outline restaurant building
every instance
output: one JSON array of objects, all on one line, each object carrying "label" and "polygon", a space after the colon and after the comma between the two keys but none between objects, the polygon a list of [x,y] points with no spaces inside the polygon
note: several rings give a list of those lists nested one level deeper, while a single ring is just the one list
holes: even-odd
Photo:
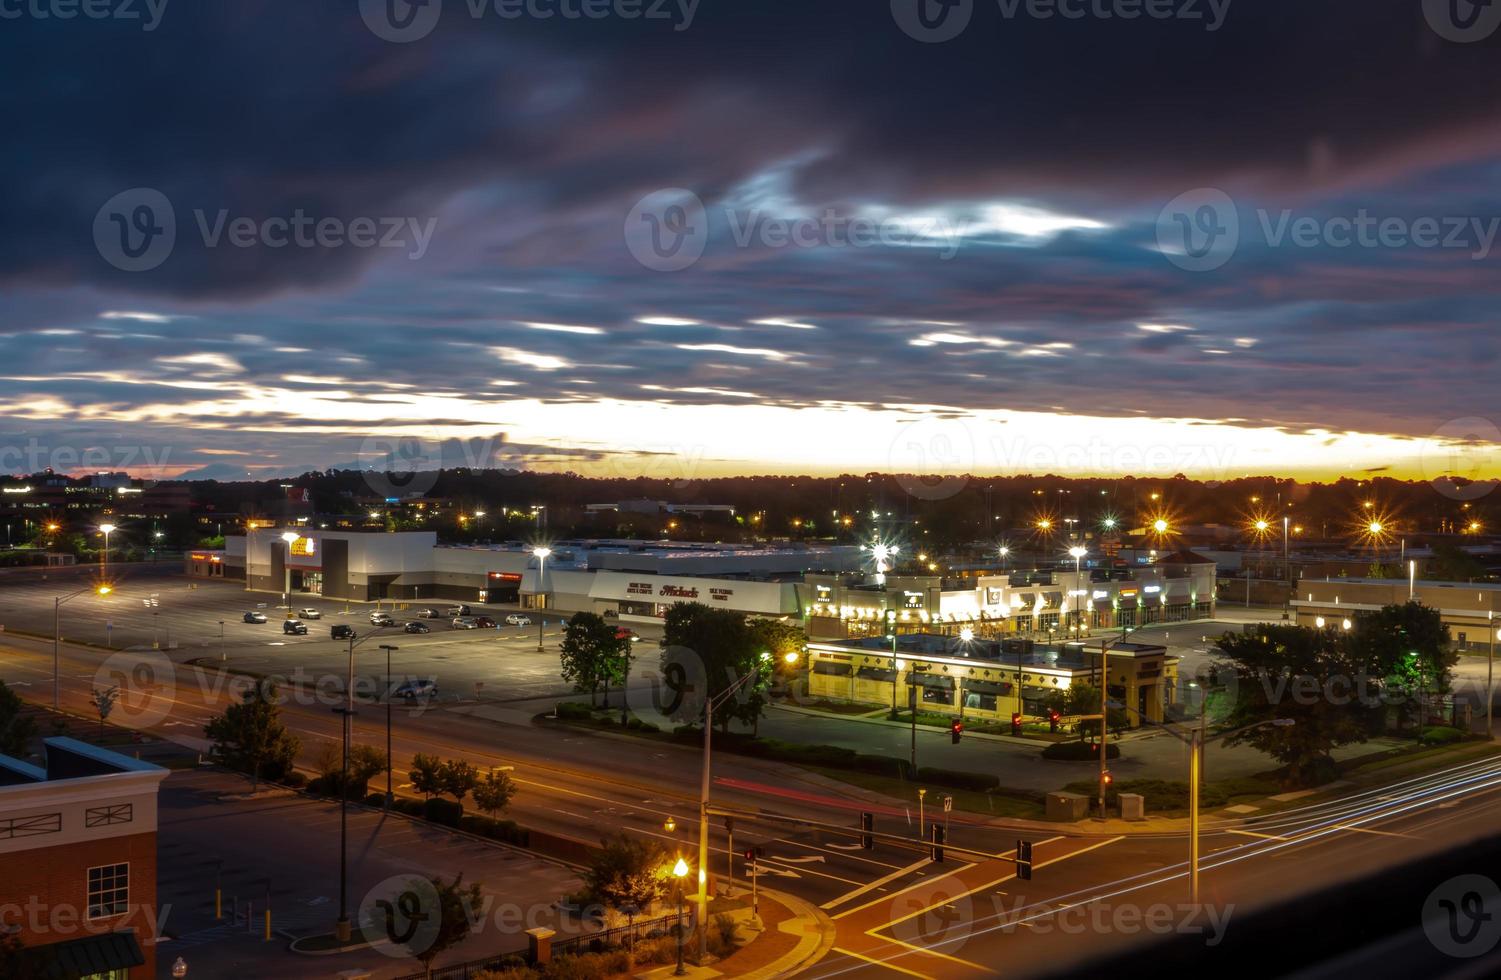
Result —
[{"label": "restaurant building", "polygon": [[894,640],[872,636],[837,642],[809,642],[808,694],[812,697],[851,703],[906,708],[915,688],[919,710],[1007,724],[1015,711],[1029,718],[1044,717],[1052,697],[1076,684],[1099,685],[1101,645],[1108,649],[1108,683],[1110,700],[1135,709],[1127,713],[1129,726],[1138,727],[1144,718],[1159,723],[1177,688],[1178,658],[1168,655],[1164,646],[1098,639],[1047,645],[1023,638],[981,640],[919,632],[897,635]]}]

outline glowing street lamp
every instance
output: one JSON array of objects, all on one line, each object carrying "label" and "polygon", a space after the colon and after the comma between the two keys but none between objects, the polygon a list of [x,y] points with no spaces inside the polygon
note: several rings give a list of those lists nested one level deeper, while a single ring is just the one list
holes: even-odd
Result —
[{"label": "glowing street lamp", "polygon": [[539,546],[532,549],[532,555],[538,559],[538,580],[536,593],[539,612],[538,619],[538,641],[537,652],[544,652],[543,638],[544,620],[539,610],[546,609],[546,604],[544,587],[545,583],[545,562],[552,552],[550,548],[545,546]]},{"label": "glowing street lamp", "polygon": [[1082,624],[1083,588],[1081,582],[1082,575],[1081,566],[1082,559],[1086,556],[1088,550],[1081,546],[1070,547],[1068,554],[1075,559],[1076,571],[1074,587],[1075,595],[1074,612],[1076,627],[1076,636],[1082,632]]},{"label": "glowing street lamp", "polygon": [[289,615],[291,610],[290,597],[290,565],[289,560],[293,543],[299,539],[300,535],[292,531],[287,531],[280,536],[286,545],[286,556],[284,560],[284,603]]},{"label": "glowing street lamp", "polygon": [[109,535],[117,529],[116,525],[110,523],[100,524],[99,530],[103,533],[104,543],[102,557],[102,565],[106,571],[109,561]]},{"label": "glowing street lamp", "polygon": [[680,856],[670,872],[676,881],[678,899],[677,934],[677,965],[674,976],[685,976],[684,959],[684,930],[683,926],[684,904],[684,892],[683,881],[689,873],[689,868],[684,858]]}]

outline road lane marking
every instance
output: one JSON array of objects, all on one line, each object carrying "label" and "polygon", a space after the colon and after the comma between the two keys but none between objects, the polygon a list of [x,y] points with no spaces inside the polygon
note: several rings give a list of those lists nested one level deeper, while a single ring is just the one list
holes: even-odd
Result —
[{"label": "road lane marking", "polygon": [[924,980],[936,980],[933,977],[880,960],[836,946],[831,949],[835,953],[844,955],[896,972]]},{"label": "road lane marking", "polygon": [[989,975],[993,975],[994,970],[981,965],[961,958],[916,945],[893,937],[883,936],[876,936],[874,932],[866,933],[884,941],[904,947],[909,950],[920,954],[934,957],[964,966]]},{"label": "road lane marking", "polygon": [[1285,841],[1290,839],[1286,837],[1238,829],[1228,829],[1227,833],[1242,835],[1262,839],[1281,841]]},{"label": "road lane marking", "polygon": [[1353,826],[1344,826],[1342,825],[1332,828],[1336,830],[1343,830],[1397,838],[1417,839],[1416,835],[1394,832],[1377,830],[1372,828]]},{"label": "road lane marking", "polygon": [[930,858],[924,858],[905,868],[900,868],[891,873],[821,905],[820,909],[827,910],[853,900],[890,882],[932,864]]}]

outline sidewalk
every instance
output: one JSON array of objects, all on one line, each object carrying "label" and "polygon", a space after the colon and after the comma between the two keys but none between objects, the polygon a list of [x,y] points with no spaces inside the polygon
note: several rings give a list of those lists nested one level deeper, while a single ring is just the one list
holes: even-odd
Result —
[{"label": "sidewalk", "polygon": [[[833,946],[835,933],[828,916],[809,903],[786,893],[762,888],[760,892],[760,917],[751,916],[748,909],[742,929],[756,934],[753,940],[725,959],[704,967],[687,966],[685,975],[703,980],[720,977],[733,977],[742,980],[769,980],[797,975],[822,958]],[[667,965],[637,974],[643,980],[663,980],[674,975],[675,966]]]}]

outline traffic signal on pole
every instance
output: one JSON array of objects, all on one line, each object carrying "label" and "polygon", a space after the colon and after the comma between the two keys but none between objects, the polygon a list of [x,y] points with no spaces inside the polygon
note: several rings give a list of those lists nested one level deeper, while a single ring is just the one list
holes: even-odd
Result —
[{"label": "traffic signal on pole", "polygon": [[1113,784],[1113,774],[1108,770],[1106,770],[1103,775],[1103,785],[1107,787],[1107,788]]},{"label": "traffic signal on pole", "polygon": [[944,859],[943,845],[945,841],[945,830],[943,825],[935,822],[931,826],[930,830],[932,843],[930,856],[933,863],[942,863]]},{"label": "traffic signal on pole", "polygon": [[1031,880],[1033,867],[1032,842],[1018,840],[1016,847],[1016,863],[1017,867],[1016,876],[1018,880]]},{"label": "traffic signal on pole", "polygon": [[1019,712],[1014,712],[1011,717],[1012,736],[1020,736],[1022,733],[1022,714]]},{"label": "traffic signal on pole", "polygon": [[894,640],[896,636],[896,611],[891,609],[887,609],[884,614],[886,639],[890,640]]},{"label": "traffic signal on pole", "polygon": [[1059,731],[1060,714],[1055,710],[1050,710],[1049,715],[1050,731],[1055,734]]},{"label": "traffic signal on pole", "polygon": [[952,744],[959,744],[962,738],[963,730],[963,723],[956,721],[951,724],[950,732]]},{"label": "traffic signal on pole", "polygon": [[868,850],[874,850],[873,823],[873,813],[869,812],[862,812],[861,817],[861,828],[862,832],[861,841],[861,848]]}]

